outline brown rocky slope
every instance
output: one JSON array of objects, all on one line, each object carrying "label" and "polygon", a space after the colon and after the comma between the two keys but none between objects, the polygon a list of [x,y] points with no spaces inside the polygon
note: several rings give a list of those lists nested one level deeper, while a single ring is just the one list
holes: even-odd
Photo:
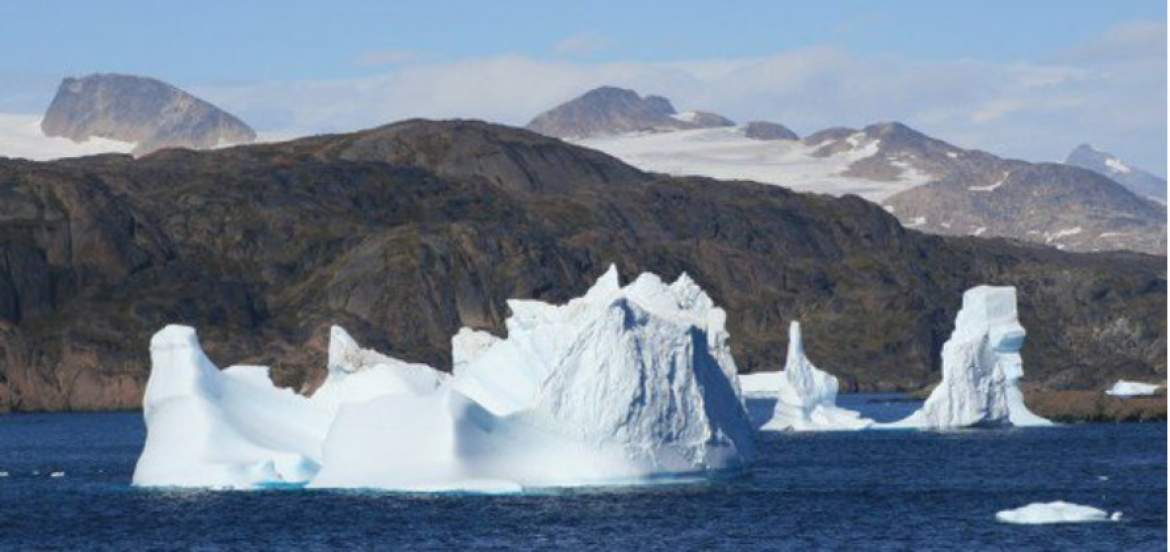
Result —
[{"label": "brown rocky slope", "polygon": [[339,322],[364,344],[406,359],[449,367],[449,338],[462,324],[501,332],[509,296],[561,301],[579,294],[613,261],[626,279],[647,269],[670,279],[685,270],[728,310],[734,352],[742,371],[774,369],[783,364],[787,321],[797,317],[804,323],[810,355],[854,389],[914,389],[938,379],[939,348],[949,333],[964,288],[981,283],[1017,285],[1029,339],[1023,351],[1028,382],[1048,388],[1095,389],[1119,377],[1166,379],[1166,285],[1164,258],[1129,253],[1075,254],[1010,241],[934,236],[907,230],[881,208],[858,198],[797,194],[777,186],[646,174],[603,154],[518,129],[477,122],[412,120],[358,133],[209,151],[164,150],[139,159],[110,155],[42,163],[0,159],[0,407],[25,410],[137,408],[148,370],[148,336],[168,322],[194,325],[216,363],[268,363],[279,383],[306,391],[322,379],[328,325]]}]

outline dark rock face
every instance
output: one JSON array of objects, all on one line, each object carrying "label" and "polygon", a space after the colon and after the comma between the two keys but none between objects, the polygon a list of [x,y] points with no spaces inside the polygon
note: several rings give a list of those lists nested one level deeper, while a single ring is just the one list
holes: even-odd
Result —
[{"label": "dark rock face", "polygon": [[1136,194],[1140,196],[1158,200],[1165,205],[1167,198],[1167,181],[1142,169],[1128,165],[1115,156],[1103,151],[1097,150],[1088,144],[1081,144],[1071,152],[1065,160],[1066,164],[1094,171],[1107,177],[1117,182]]},{"label": "dark rock face", "polygon": [[764,121],[752,121],[746,124],[744,131],[746,137],[758,140],[799,140],[799,136],[794,132],[781,124]]},{"label": "dark rock face", "polygon": [[167,322],[195,325],[211,358],[220,364],[268,364],[279,384],[310,390],[322,380],[329,324],[342,324],[363,343],[408,360],[450,367],[450,338],[462,324],[502,333],[510,296],[562,301],[580,294],[613,261],[626,279],[648,269],[670,280],[685,270],[728,311],[733,350],[742,371],[775,369],[782,366],[788,321],[800,318],[817,364],[838,375],[849,389],[913,389],[938,379],[939,350],[949,333],[964,289],[981,283],[1018,285],[1021,320],[1030,333],[1023,351],[1028,382],[1055,388],[1100,388],[1118,378],[1164,380],[1166,371],[1165,259],[1136,254],[1071,254],[1009,241],[940,237],[908,231],[880,208],[858,198],[795,194],[781,187],[645,174],[604,155],[520,130],[473,122],[408,121],[364,132],[203,152],[168,150],[141,159],[112,155],[40,163],[0,159],[0,402],[15,410],[136,408],[149,370],[147,339]]},{"label": "dark rock face", "polygon": [[47,136],[61,136],[80,142],[94,136],[135,143],[134,155],[141,155],[166,147],[205,149],[228,143],[246,143],[255,140],[256,133],[237,118],[208,103],[166,83],[150,78],[113,74],[95,74],[80,78],[67,78],[63,80],[42,122],[42,132]]},{"label": "dark rock face", "polygon": [[605,86],[591,90],[583,95],[558,106],[535,117],[526,128],[544,135],[561,138],[583,138],[643,131],[657,131],[730,126],[735,123],[725,118],[708,112],[695,112],[690,121],[677,117],[675,109],[668,99],[658,96],[640,97],[634,90]]}]

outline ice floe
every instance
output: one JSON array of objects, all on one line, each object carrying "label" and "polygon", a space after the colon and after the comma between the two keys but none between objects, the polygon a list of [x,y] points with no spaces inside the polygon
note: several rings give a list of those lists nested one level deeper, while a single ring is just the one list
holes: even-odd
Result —
[{"label": "ice floe", "polygon": [[1061,501],[1056,501],[1045,503],[1032,503],[1019,508],[996,512],[996,519],[1001,522],[1016,524],[1045,524],[1091,522],[1120,521],[1122,516],[1120,510],[1111,514],[1097,508]]},{"label": "ice floe", "polygon": [[1121,397],[1150,396],[1155,394],[1160,386],[1156,384],[1138,382],[1123,380],[1119,380],[1109,389],[1104,392],[1108,395]]}]

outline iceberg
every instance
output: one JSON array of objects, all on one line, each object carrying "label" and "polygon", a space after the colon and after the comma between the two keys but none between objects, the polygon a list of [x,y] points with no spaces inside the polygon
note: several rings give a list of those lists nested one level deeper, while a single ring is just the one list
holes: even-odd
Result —
[{"label": "iceberg", "polygon": [[802,431],[857,430],[871,426],[873,421],[862,417],[857,412],[836,406],[836,398],[839,386],[838,380],[834,376],[815,367],[805,356],[799,322],[793,321],[790,325],[785,369],[778,376],[777,400],[772,418],[762,426],[762,430],[777,431],[781,430]]},{"label": "iceberg", "polygon": [[781,372],[769,372],[759,372],[747,374],[739,374],[738,381],[742,393],[745,397],[760,398],[774,398],[779,391]]},{"label": "iceberg", "polygon": [[966,291],[951,336],[942,349],[942,381],[932,392],[920,409],[904,420],[882,425],[891,428],[902,427],[940,429],[971,427],[1021,426],[1045,426],[1053,423],[1028,411],[1018,384],[1023,375],[1022,361],[1019,351],[1023,344],[1026,333],[1018,321],[1015,288],[1010,286],[977,286]]},{"label": "iceberg", "polygon": [[744,468],[754,456],[754,435],[740,393],[723,311],[685,274],[669,285],[648,272],[623,288],[612,266],[584,296],[559,306],[531,300],[511,300],[506,339],[465,328],[452,337],[453,375],[444,374],[426,365],[408,363],[359,346],[340,326],[331,329],[326,380],[310,398],[274,387],[264,367],[231,367],[220,372],[202,352],[193,327],[167,326],[151,339],[152,369],[144,402],[148,440],[134,472],[134,485],[252,488],[283,483],[328,488],[374,488],[411,491],[515,492],[523,488],[646,482],[668,476],[689,476]]},{"label": "iceberg", "polygon": [[256,366],[233,366],[221,371],[204,354],[193,328],[169,324],[153,336],[149,345],[152,367],[144,395],[143,408],[147,431],[146,442],[135,469],[131,483],[140,486],[251,488],[271,483],[304,483],[315,473],[321,460],[321,446],[330,425],[328,413],[292,391],[275,387],[269,378],[267,368]]},{"label": "iceberg", "polygon": [[1019,508],[996,512],[996,519],[1002,523],[1023,524],[1044,524],[1090,522],[1120,521],[1122,516],[1120,511],[1109,514],[1105,511],[1092,507],[1061,501],[1056,501],[1045,503],[1032,503]]},{"label": "iceberg", "polygon": [[1123,380],[1119,380],[1109,389],[1104,392],[1108,395],[1119,397],[1150,396],[1155,395],[1160,386],[1157,384],[1152,384]]}]

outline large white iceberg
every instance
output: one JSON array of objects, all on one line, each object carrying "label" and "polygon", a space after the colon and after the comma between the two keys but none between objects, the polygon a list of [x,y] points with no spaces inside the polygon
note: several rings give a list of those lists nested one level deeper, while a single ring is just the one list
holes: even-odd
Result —
[{"label": "large white iceberg", "polygon": [[1112,387],[1105,392],[1107,395],[1121,397],[1148,396],[1155,395],[1159,388],[1159,384],[1154,384],[1122,380],[1118,380]]},{"label": "large white iceberg", "polygon": [[996,518],[999,522],[1018,524],[1043,524],[1089,522],[1117,521],[1121,520],[1122,512],[1115,512],[1111,515],[1105,511],[1092,507],[1061,501],[1056,501],[1045,503],[1032,503],[1019,508],[996,512]]},{"label": "large white iceberg", "polygon": [[1023,374],[1020,352],[1026,333],[1018,321],[1015,288],[1008,286],[978,286],[965,291],[952,335],[942,349],[942,381],[932,392],[921,408],[905,420],[884,425],[884,427],[907,427],[940,429],[970,427],[1021,426],[1052,425],[1049,421],[1030,412],[1025,405],[1018,383]]},{"label": "large white iceberg", "polygon": [[274,387],[262,367],[216,369],[202,352],[192,328],[170,325],[151,339],[152,371],[143,405],[149,437],[134,474],[134,485],[253,487],[284,482],[320,487],[371,487],[402,490],[511,491],[531,487],[644,481],[666,475],[689,475],[742,468],[753,456],[753,434],[740,394],[724,325],[726,314],[685,274],[669,286],[650,273],[622,288],[613,267],[584,296],[561,306],[535,301],[510,301],[507,339],[464,328],[452,339],[454,376],[361,348],[338,326],[331,333],[327,380],[310,399]]},{"label": "large white iceberg", "polygon": [[815,367],[805,356],[799,322],[793,321],[790,325],[785,369],[775,377],[779,380],[773,417],[763,425],[762,430],[818,431],[837,430],[854,430],[868,428],[874,421],[862,417],[857,412],[836,406],[836,398],[839,386],[838,381],[834,376]]}]

